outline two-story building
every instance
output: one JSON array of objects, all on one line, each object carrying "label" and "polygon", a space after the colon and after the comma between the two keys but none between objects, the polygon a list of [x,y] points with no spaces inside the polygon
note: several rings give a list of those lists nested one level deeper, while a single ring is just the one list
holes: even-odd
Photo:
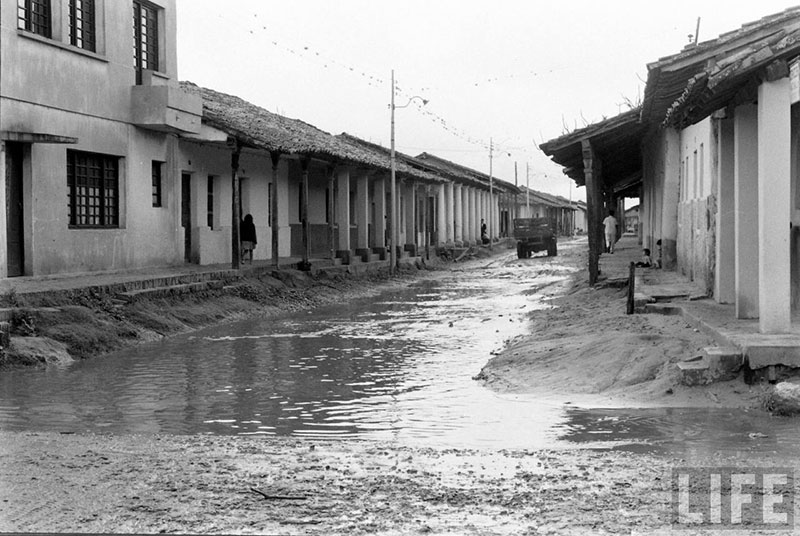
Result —
[{"label": "two-story building", "polygon": [[200,132],[202,111],[200,99],[182,92],[177,83],[175,0],[138,1],[84,0],[0,0],[0,179],[5,182],[0,191],[7,214],[0,221],[0,238],[6,247],[0,249],[0,277],[118,269],[159,264],[172,264],[183,261],[183,248],[176,230],[181,226],[178,134]]}]

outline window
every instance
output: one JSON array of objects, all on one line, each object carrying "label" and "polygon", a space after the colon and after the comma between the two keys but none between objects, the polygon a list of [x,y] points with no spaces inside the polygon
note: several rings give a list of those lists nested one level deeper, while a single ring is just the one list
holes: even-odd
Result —
[{"label": "window", "polygon": [[214,177],[209,175],[207,185],[207,226],[212,229],[214,228]]},{"label": "window", "polygon": [[118,157],[78,151],[67,150],[68,207],[69,225],[73,227],[118,227],[119,221],[119,180],[118,176],[119,162]]},{"label": "window", "polygon": [[18,0],[18,28],[40,35],[47,38],[51,38],[52,34],[52,25],[51,4],[50,0]]},{"label": "window", "polygon": [[152,207],[162,207],[162,174],[163,162],[152,161]]},{"label": "window", "polygon": [[134,63],[136,74],[136,84],[142,84],[142,71],[147,70],[159,71],[158,18],[158,8],[139,1],[134,1],[133,6],[134,55]]},{"label": "window", "polygon": [[70,44],[77,47],[94,52],[96,51],[95,7],[95,0],[70,0],[69,5],[69,34]]}]

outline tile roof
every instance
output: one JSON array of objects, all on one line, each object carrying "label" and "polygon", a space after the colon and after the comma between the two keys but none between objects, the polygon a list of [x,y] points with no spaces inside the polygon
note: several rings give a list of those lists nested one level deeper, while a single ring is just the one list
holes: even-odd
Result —
[{"label": "tile roof", "polygon": [[700,120],[733,99],[738,91],[749,83],[751,77],[776,60],[785,60],[800,53],[800,5],[743,25],[738,29],[721,35],[715,39],[688,46],[678,53],[648,64],[648,79],[645,89],[642,110],[642,120],[652,125],[670,124],[679,128]]},{"label": "tile roof", "polygon": [[[424,152],[415,157],[416,159],[424,162],[431,167],[437,169],[454,177],[460,176],[464,180],[468,180],[480,185],[485,188],[489,188],[490,177],[489,175],[431,154]],[[496,177],[491,177],[494,188],[510,193],[519,193],[520,189],[515,185]]]}]

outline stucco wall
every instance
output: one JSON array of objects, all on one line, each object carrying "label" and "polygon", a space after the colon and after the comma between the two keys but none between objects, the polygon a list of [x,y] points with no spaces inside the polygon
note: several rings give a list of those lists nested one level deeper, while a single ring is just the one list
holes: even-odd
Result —
[{"label": "stucco wall", "polygon": [[711,118],[707,119],[680,132],[681,178],[680,199],[678,217],[677,263],[678,271],[697,283],[700,288],[713,294],[715,248],[716,198],[714,193],[717,143],[712,130]]},{"label": "stucco wall", "polygon": [[[28,132],[54,132],[79,139],[76,144],[31,144],[27,152],[24,196],[26,274],[33,275],[118,269],[180,262],[182,256],[175,252],[173,211],[178,201],[165,184],[162,208],[152,208],[151,161],[167,161],[167,135],[146,131],[123,123],[14,101],[3,101],[2,125],[16,125]],[[67,208],[68,191],[66,173],[67,153],[70,149],[119,156],[119,227],[112,229],[70,229]]]},{"label": "stucco wall", "polygon": [[[231,261],[232,190],[231,175],[231,150],[217,146],[181,141],[181,171],[192,175],[191,201],[192,233],[193,240],[192,249],[195,260],[201,264],[227,263]],[[242,216],[252,214],[259,242],[253,256],[255,260],[272,259],[272,233],[269,204],[269,185],[272,181],[272,162],[268,155],[244,150],[240,156],[239,175],[241,179],[241,196]],[[287,176],[289,163],[282,159],[278,167],[279,237],[279,256],[289,256],[291,232],[289,226]],[[209,228],[207,218],[207,182],[209,174],[215,177],[215,211],[213,228]]]}]

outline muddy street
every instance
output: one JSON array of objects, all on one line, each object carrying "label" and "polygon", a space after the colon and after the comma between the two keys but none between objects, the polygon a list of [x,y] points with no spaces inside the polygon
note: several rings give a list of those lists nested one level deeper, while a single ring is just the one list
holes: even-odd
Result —
[{"label": "muddy street", "polygon": [[330,437],[390,439],[413,445],[437,445],[445,447],[549,447],[557,441],[549,429],[562,418],[560,406],[529,396],[497,394],[472,379],[491,356],[509,339],[526,332],[532,310],[550,307],[548,296],[574,269],[546,257],[518,262],[509,251],[492,258],[473,261],[464,268],[439,272],[402,288],[384,292],[380,296],[278,317],[250,319],[128,349],[106,356],[51,369],[12,371],[0,378],[0,427],[11,430],[125,433],[284,435],[321,439]]},{"label": "muddy street", "polygon": [[[579,296],[583,308],[564,312],[564,294],[574,292],[569,277],[585,261],[579,244],[561,246],[559,256],[518,260],[513,250],[430,274],[406,287],[332,307],[226,324],[59,367],[3,372],[0,381],[0,531],[333,534],[607,534],[670,531],[674,467],[746,464],[789,465],[796,455],[797,433],[790,419],[774,419],[755,409],[726,410],[712,403],[698,404],[681,391],[668,396],[682,403],[644,405],[641,401],[666,384],[662,373],[620,386],[603,380],[600,372],[579,376],[567,357],[534,359],[543,369],[520,368],[516,384],[502,379],[508,359],[518,359],[545,323],[566,348],[575,340],[557,321],[583,326],[582,336],[596,336],[618,317],[600,319],[591,300]],[[681,348],[702,342],[669,320],[637,318],[636,328],[683,340]],[[619,389],[645,398],[617,398]],[[499,369],[485,366],[492,356],[502,362]],[[611,288],[602,300],[621,300]],[[610,385],[604,392],[591,379]],[[540,380],[523,383],[528,373]]]}]

